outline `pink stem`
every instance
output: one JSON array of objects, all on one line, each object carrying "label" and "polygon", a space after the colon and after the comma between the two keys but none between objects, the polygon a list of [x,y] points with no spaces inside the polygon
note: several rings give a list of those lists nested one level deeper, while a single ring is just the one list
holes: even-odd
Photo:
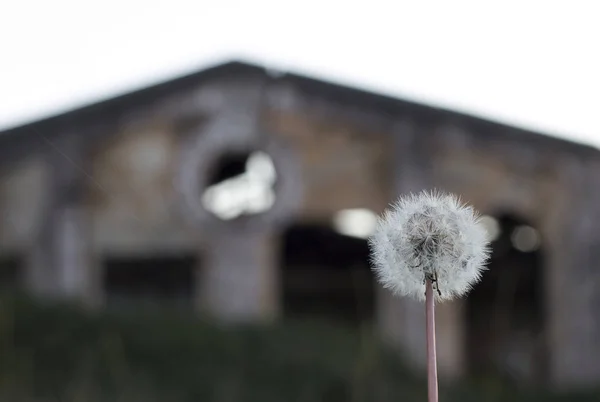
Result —
[{"label": "pink stem", "polygon": [[428,402],[438,402],[438,391],[437,368],[436,348],[435,327],[435,305],[433,283],[427,279],[426,286],[426,326],[427,348],[427,366],[428,388]]}]

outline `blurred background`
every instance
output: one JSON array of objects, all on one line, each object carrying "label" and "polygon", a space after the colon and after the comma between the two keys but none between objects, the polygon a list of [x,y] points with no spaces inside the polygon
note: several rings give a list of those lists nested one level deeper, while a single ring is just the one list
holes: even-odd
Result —
[{"label": "blurred background", "polygon": [[599,63],[592,51],[600,35],[591,5],[505,1],[497,5],[471,1],[370,2],[361,6],[341,2],[284,4],[267,1],[220,3],[176,0],[163,4],[134,1],[92,3],[25,1],[3,3],[0,15],[0,283],[0,396],[4,401],[258,401],[418,401],[426,398],[424,305],[391,295],[376,283],[370,268],[368,239],[380,214],[402,194],[436,188],[453,192],[480,211],[493,248],[489,269],[467,298],[439,305],[436,312],[441,400],[450,401],[600,401],[600,278],[598,272],[600,231],[594,228],[600,214],[600,126],[593,106],[600,87]]}]

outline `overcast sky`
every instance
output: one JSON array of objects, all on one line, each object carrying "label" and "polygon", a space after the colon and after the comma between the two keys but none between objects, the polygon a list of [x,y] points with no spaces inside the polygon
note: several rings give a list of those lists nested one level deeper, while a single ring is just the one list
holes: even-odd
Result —
[{"label": "overcast sky", "polygon": [[600,6],[596,1],[506,0],[494,2],[456,0],[450,1],[404,1],[398,0],[357,2],[330,0],[289,2],[261,0],[244,1],[124,0],[83,1],[67,0],[4,0],[0,11],[0,130],[175,77],[232,58],[247,60],[324,79],[490,118],[582,142],[600,146],[600,120],[598,110],[600,87],[600,25],[598,21]]}]

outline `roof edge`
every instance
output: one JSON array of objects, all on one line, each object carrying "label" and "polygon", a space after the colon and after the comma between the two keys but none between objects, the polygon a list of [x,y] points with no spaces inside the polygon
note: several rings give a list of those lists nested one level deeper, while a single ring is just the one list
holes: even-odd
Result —
[{"label": "roof edge", "polygon": [[340,104],[361,104],[372,109],[391,116],[398,115],[401,109],[405,114],[413,111],[420,115],[442,114],[452,119],[467,121],[476,126],[485,126],[530,137],[536,136],[559,145],[568,145],[569,149],[600,154],[599,149],[591,145],[577,142],[525,128],[511,125],[491,119],[432,105],[422,104],[385,94],[381,94],[339,83],[328,82],[253,61],[249,62],[236,56],[219,63],[213,63],[198,71],[180,76],[171,80],[163,81],[97,101],[37,120],[0,131],[0,141],[9,140],[17,141],[19,137],[25,134],[33,135],[37,132],[54,132],[73,122],[96,121],[102,117],[118,115],[132,105],[142,104],[158,98],[182,91],[191,86],[197,86],[214,79],[239,74],[251,74],[272,76],[276,81],[290,81],[297,85],[301,90],[314,96],[328,98]]}]

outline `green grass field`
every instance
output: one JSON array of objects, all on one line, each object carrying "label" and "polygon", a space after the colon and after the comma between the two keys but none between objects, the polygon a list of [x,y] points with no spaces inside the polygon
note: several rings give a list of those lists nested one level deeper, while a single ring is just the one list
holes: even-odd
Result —
[{"label": "green grass field", "polygon": [[[322,323],[310,322],[284,322],[268,327],[221,328],[201,320],[168,310],[142,310],[135,313],[125,311],[88,314],[68,306],[41,306],[21,298],[3,297],[0,306],[0,401],[21,402],[48,402],[53,401],[76,402],[152,402],[157,401],[180,402],[196,401],[209,402],[310,402],[314,401],[333,402],[426,401],[425,382],[405,370],[396,355],[378,345],[370,335]],[[449,402],[490,401],[524,402],[547,401],[583,402],[600,400],[600,395],[550,395],[541,391],[510,389],[495,381],[489,384],[464,384],[441,388],[440,400]]]}]

